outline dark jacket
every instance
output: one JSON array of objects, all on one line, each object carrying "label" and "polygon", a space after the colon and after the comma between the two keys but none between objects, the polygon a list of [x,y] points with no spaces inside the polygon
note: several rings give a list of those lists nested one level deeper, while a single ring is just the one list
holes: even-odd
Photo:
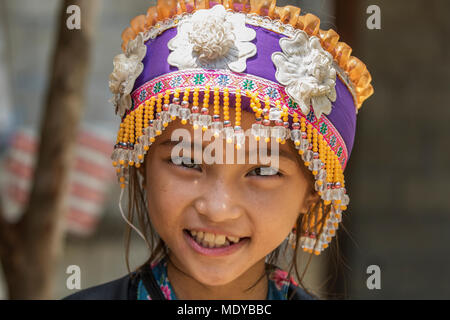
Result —
[{"label": "dark jacket", "polygon": [[[80,291],[63,299],[66,300],[137,300],[137,289],[140,279],[142,279],[143,283],[153,300],[164,300],[162,293],[154,278],[150,268],[148,267],[116,280]],[[308,294],[302,289],[291,284],[288,293],[289,296],[295,290],[293,300],[315,300],[316,298]]]}]

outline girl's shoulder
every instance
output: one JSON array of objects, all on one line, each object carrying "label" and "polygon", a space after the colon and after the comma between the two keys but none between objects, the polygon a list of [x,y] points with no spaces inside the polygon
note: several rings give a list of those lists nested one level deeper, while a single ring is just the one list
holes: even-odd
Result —
[{"label": "girl's shoulder", "polygon": [[136,300],[137,285],[138,281],[138,276],[137,278],[134,273],[125,276],[119,279],[89,288],[85,289],[73,294],[66,297],[62,300]]}]

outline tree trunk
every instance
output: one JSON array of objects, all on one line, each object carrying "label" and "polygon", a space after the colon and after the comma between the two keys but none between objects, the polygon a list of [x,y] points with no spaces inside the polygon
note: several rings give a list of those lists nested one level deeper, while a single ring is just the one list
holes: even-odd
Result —
[{"label": "tree trunk", "polygon": [[[5,221],[0,211],[0,256],[7,284],[10,299],[48,299],[52,297],[54,269],[62,246],[63,236],[62,222],[65,212],[64,201],[68,191],[68,179],[73,157],[72,153],[75,143],[83,108],[83,98],[89,62],[89,55],[93,34],[93,24],[99,1],[89,0],[65,0],[61,7],[59,21],[59,31],[54,54],[49,87],[41,123],[40,142],[35,170],[29,200],[22,217],[18,223],[11,225]],[[65,12],[70,5],[78,5],[81,10],[81,30],[69,30],[65,24],[70,15]]]}]

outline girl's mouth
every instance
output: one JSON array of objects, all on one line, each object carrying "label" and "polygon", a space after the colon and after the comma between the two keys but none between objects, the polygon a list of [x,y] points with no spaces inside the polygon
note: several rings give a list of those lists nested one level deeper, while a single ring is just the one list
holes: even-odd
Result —
[{"label": "girl's mouth", "polygon": [[191,247],[196,251],[201,254],[211,256],[219,256],[226,255],[230,254],[240,248],[246,244],[250,241],[250,237],[246,237],[240,238],[232,237],[221,235],[216,235],[208,233],[192,231],[185,229],[183,231],[185,238]]}]

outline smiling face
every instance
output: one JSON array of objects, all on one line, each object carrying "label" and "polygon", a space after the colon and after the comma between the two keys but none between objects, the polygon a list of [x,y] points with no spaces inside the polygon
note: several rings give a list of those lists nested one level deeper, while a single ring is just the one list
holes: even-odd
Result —
[{"label": "smiling face", "polygon": [[[306,213],[311,203],[317,200],[318,196],[313,190],[309,176],[298,160],[298,155],[291,141],[279,146],[278,173],[260,169],[266,165],[256,164],[204,164],[193,165],[175,164],[172,155],[174,144],[170,142],[173,131],[182,128],[188,130],[193,135],[192,126],[182,124],[177,120],[171,123],[151,147],[145,160],[145,180],[148,203],[148,212],[153,226],[170,250],[171,260],[183,271],[202,284],[212,286],[224,285],[244,276],[257,266],[264,266],[264,258],[280,245],[292,229],[300,213]],[[242,129],[248,129],[254,122],[254,115],[247,112],[242,112]],[[216,241],[221,248],[202,248],[210,246],[209,241]],[[201,244],[196,243],[193,238],[197,239]],[[230,113],[232,118],[234,109]]]}]

